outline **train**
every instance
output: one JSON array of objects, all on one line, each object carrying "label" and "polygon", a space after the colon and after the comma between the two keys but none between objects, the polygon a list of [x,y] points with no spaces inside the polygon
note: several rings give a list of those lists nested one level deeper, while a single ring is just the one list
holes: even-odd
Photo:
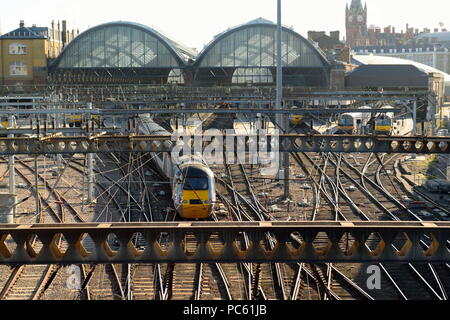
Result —
[{"label": "train", "polygon": [[[159,172],[171,181],[172,193],[172,199],[176,210],[179,216],[184,219],[195,220],[201,220],[208,219],[213,212],[216,201],[216,196],[215,179],[214,174],[201,155],[184,155],[180,157],[177,163],[173,163],[172,155],[169,153],[151,153],[151,157]],[[140,115],[138,119],[139,123],[139,133],[145,135],[170,135],[170,133],[159,125],[148,115]]]},{"label": "train", "polygon": [[1,116],[0,119],[0,128],[3,129],[7,129],[9,127],[9,123],[8,116]]},{"label": "train", "polygon": [[[9,117],[5,115],[1,116],[0,117],[0,129],[12,129],[17,127],[16,117],[14,115],[12,118],[12,126],[9,125]],[[1,137],[5,137],[7,136],[6,134],[2,134]]]},{"label": "train", "polygon": [[[391,134],[393,129],[393,125],[394,113],[392,112],[388,112],[386,113],[382,113],[378,114],[375,120],[375,133],[379,135],[389,135]],[[384,109],[393,109],[393,107],[391,106],[385,106],[381,108]]]},{"label": "train", "polygon": [[[302,123],[303,119],[303,115],[299,114],[292,114],[290,118],[290,122],[293,127],[297,126]],[[292,110],[294,110],[298,109],[295,105],[293,108],[292,106]]]},{"label": "train", "polygon": [[[82,126],[83,120],[82,115],[80,114],[76,115],[70,115],[66,116],[66,121],[69,126],[69,127],[73,128],[75,127],[79,128]],[[100,115],[92,115],[92,119],[95,121],[97,121],[100,119]]]},{"label": "train", "polygon": [[[364,134],[372,133],[373,132],[378,135],[389,135],[393,132],[394,112],[383,112],[376,114],[373,118],[371,113],[358,112],[352,113],[345,113],[340,116],[338,121],[337,130],[338,132],[350,134],[355,134],[359,133]],[[364,106],[358,109],[362,110],[367,109],[372,109],[368,106]],[[380,109],[393,109],[393,106],[385,106]]]},{"label": "train", "polygon": [[[371,113],[357,112],[352,113],[346,113],[342,114],[339,118],[337,127],[337,131],[350,134],[355,134],[364,130],[369,122],[371,117]],[[372,109],[368,106],[364,106],[358,109]]]}]

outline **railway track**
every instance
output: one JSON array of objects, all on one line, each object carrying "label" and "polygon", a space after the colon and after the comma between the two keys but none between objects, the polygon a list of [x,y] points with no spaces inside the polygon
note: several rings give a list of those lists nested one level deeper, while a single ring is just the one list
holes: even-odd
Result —
[{"label": "railway track", "polygon": [[[59,192],[55,189],[56,183],[54,185],[41,174],[36,174],[35,169],[27,164],[27,162],[20,159],[16,159],[16,166],[15,170],[19,177],[24,180],[33,194],[38,195],[40,207],[42,211],[36,215],[38,223],[45,223],[47,216],[51,218],[51,222],[56,223],[76,222],[81,223],[85,222],[83,215]],[[44,266],[32,266],[18,266],[14,268],[3,287],[0,295],[0,299],[10,299],[15,300],[28,299],[37,300],[43,298],[45,293],[51,295],[51,291],[56,289],[52,285],[56,278],[63,278],[61,269],[66,269],[54,265]],[[107,265],[107,272],[101,270],[101,267],[93,268],[91,274],[87,273],[85,266],[81,266],[84,283],[84,294],[80,293],[78,297],[82,296],[87,299],[105,297],[105,294],[100,292],[104,289],[90,288],[89,283],[105,277],[100,274],[105,272],[112,282],[108,287],[116,287],[115,292],[110,296],[124,296],[116,292],[122,292],[119,276],[114,265]],[[38,238],[32,240],[32,247],[35,252],[39,252],[42,244]],[[40,182],[45,189],[36,188],[35,184],[28,178],[28,174],[34,176],[36,180]],[[67,250],[67,244],[62,237],[58,241],[60,250]],[[89,250],[93,249],[93,244],[92,240],[87,239],[82,244]],[[65,168],[57,179],[57,183],[65,170]],[[43,214],[45,211],[48,215]]]},{"label": "railway track", "polygon": [[[434,270],[434,266],[429,263],[427,267],[431,270],[424,270],[424,266],[417,266],[410,264],[408,266],[408,271],[402,268],[403,272],[395,272],[398,266],[384,265],[380,264],[392,285],[403,299],[409,299],[408,292],[421,292],[422,299],[426,298],[433,299],[446,299],[447,295],[443,286],[443,282],[438,274]],[[365,171],[367,171],[369,161],[360,173],[363,184],[357,184],[356,181],[347,175],[347,177],[365,193],[376,205],[380,206],[383,211],[387,213],[389,218],[399,221],[402,219],[386,207],[373,195],[369,189],[365,187],[364,180],[369,181],[369,178],[365,176]],[[373,185],[379,189],[382,195],[393,202],[395,206],[401,206],[401,204],[397,201],[385,190],[383,186],[375,185],[375,182],[370,181]],[[404,206],[403,211],[408,211]],[[416,216],[410,212],[410,216]],[[427,275],[429,274],[433,275],[430,277]],[[354,167],[353,171],[357,171]],[[414,281],[415,285],[411,285]],[[435,289],[439,287],[439,291]],[[402,287],[408,289],[401,289]]]},{"label": "railway track", "polygon": [[[341,211],[342,205],[335,199],[344,198],[354,213],[360,212],[358,219],[369,220],[374,219],[404,220],[408,217],[417,217],[415,214],[402,205],[400,201],[393,197],[380,182],[380,173],[385,164],[381,159],[377,159],[379,164],[374,174],[378,181],[372,181],[366,174],[370,166],[377,162],[375,161],[370,162],[370,156],[362,169],[358,171],[357,166],[352,165],[341,155],[331,155],[324,154],[321,161],[325,166],[323,169],[309,157],[305,154],[303,155],[311,165],[311,167],[321,171],[320,181],[327,180],[331,188],[330,193],[322,189],[322,194],[326,199],[331,207],[338,211],[335,216],[337,220],[355,219],[354,215],[349,217],[348,213]],[[410,299],[409,292],[421,292],[421,299],[447,299],[444,283],[436,271],[434,266],[430,264],[427,265],[429,270],[424,269],[424,266],[416,266],[409,264],[405,270],[405,266],[401,266],[402,272],[395,272],[399,266],[395,266],[379,264],[383,271],[388,284],[399,299]],[[349,195],[344,188],[339,188],[339,184],[345,185],[339,175],[343,175],[347,181],[353,184],[372,203],[371,205],[379,208],[385,214],[379,214],[374,217],[370,217],[363,212],[359,207],[361,202],[360,197],[353,201],[354,194]],[[336,170],[335,175],[335,184],[325,170],[328,160]],[[299,155],[293,154],[294,159],[304,170],[309,172]],[[331,273],[328,266],[327,275],[327,284],[330,286]],[[345,164],[353,173],[352,175],[344,170],[342,164]],[[316,181],[317,187],[319,191],[322,186]],[[374,238],[368,240],[377,243],[377,239]],[[414,282],[416,287],[407,287]],[[389,208],[385,207],[386,202],[390,204]],[[402,245],[400,239],[396,245]],[[333,204],[333,192],[334,191],[335,201]],[[374,196],[373,191],[379,192]],[[366,186],[370,183],[371,189]],[[385,162],[390,162],[392,158]],[[356,180],[361,179],[360,183]],[[312,174],[311,170],[308,174]],[[428,245],[424,242],[424,246]]]},{"label": "railway track", "polygon": [[[237,299],[318,300],[343,300],[388,298],[397,299],[435,299],[446,300],[450,282],[448,265],[395,265],[378,264],[383,272],[383,296],[364,290],[362,283],[364,276],[354,281],[353,274],[345,266],[337,264],[315,264],[168,264],[82,266],[82,286],[78,298],[86,299],[183,300]],[[322,154],[314,158],[307,154],[292,154],[292,158],[310,180],[311,205],[303,219],[318,220],[364,220],[387,219],[399,221],[419,217],[415,212],[407,209],[397,197],[399,192],[382,172],[393,159],[376,161],[368,157],[366,163],[358,169],[343,155]],[[101,179],[96,185],[105,202],[119,213],[117,218],[123,221],[171,221],[176,218],[176,213],[156,214],[161,208],[155,208],[155,202],[164,199],[170,205],[169,193],[159,193],[163,188],[155,190],[148,182],[148,159],[139,155],[124,159],[120,156],[110,155],[109,159],[115,168],[104,171],[93,170]],[[216,173],[221,189],[218,195],[222,205],[228,209],[228,216],[212,215],[215,220],[231,219],[241,221],[274,221],[285,217],[281,214],[274,214],[256,193],[253,168],[242,164],[225,166],[225,173]],[[60,269],[54,266],[43,266],[39,268],[19,266],[11,274],[10,278],[0,294],[0,299],[40,299],[51,286]],[[45,187],[46,197],[38,190],[40,206],[54,222],[72,221],[85,222],[84,218],[41,173],[35,176]],[[25,182],[28,176],[22,170],[34,175],[33,167],[19,161],[18,173]],[[80,174],[85,175],[84,165],[70,158],[66,166]],[[328,238],[320,233],[314,241],[317,250],[324,249],[328,244]],[[195,237],[185,235],[186,250],[195,250]],[[238,239],[243,249],[248,248],[248,237],[243,233]],[[135,246],[142,249],[147,245],[138,234],[134,240]],[[351,235],[338,244],[347,251],[352,240]],[[265,244],[269,251],[276,243],[268,233]],[[374,247],[378,243],[374,234],[366,245]],[[113,221],[114,216],[105,214],[102,221]],[[160,243],[164,246],[169,240],[162,233]],[[84,243],[89,251],[93,244],[87,238]],[[105,172],[115,171],[120,177],[111,177]],[[354,193],[346,189],[351,184],[357,189]],[[302,220],[302,216],[293,214],[289,218]],[[217,234],[215,243],[220,246],[221,239]],[[293,243],[302,241],[293,235]],[[39,241],[35,240],[35,249],[39,250]],[[361,271],[364,266],[350,266]],[[429,245],[428,239],[424,238],[424,246]],[[27,185],[32,188],[33,184],[29,179]],[[395,245],[400,246],[400,238]],[[152,178],[157,177],[153,171]]]}]

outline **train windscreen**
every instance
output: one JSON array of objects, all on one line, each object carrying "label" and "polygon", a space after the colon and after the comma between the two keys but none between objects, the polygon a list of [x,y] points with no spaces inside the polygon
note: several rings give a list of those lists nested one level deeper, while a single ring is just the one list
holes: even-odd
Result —
[{"label": "train windscreen", "polygon": [[342,126],[352,126],[353,124],[353,119],[349,117],[347,118],[346,116],[344,119],[344,117],[339,120],[339,125]]},{"label": "train windscreen", "polygon": [[382,120],[378,120],[377,123],[378,125],[385,126],[390,126],[391,124],[391,120],[389,119],[380,119]]},{"label": "train windscreen", "polygon": [[186,168],[183,172],[183,176],[185,177],[183,189],[188,191],[191,190],[208,190],[209,185],[208,180],[208,175],[203,171],[199,169],[190,167],[192,168]]},{"label": "train windscreen", "polygon": [[208,190],[208,179],[204,178],[186,178],[183,189],[188,191],[191,190]]}]

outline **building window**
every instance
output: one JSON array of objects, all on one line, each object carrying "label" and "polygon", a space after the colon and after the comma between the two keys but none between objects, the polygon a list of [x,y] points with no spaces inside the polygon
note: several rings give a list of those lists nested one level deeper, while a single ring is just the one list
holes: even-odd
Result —
[{"label": "building window", "polygon": [[28,75],[26,63],[22,62],[14,62],[10,64],[10,75],[13,76],[26,76]]},{"label": "building window", "polygon": [[27,45],[26,45],[22,43],[11,43],[9,47],[9,54],[14,55],[26,55],[27,53]]},{"label": "building window", "polygon": [[182,73],[180,69],[172,69],[169,74],[168,77],[168,83],[171,84],[184,84],[184,78]]},{"label": "building window", "polygon": [[253,83],[275,83],[271,72],[269,68],[236,68],[232,78],[232,83],[238,84]]}]

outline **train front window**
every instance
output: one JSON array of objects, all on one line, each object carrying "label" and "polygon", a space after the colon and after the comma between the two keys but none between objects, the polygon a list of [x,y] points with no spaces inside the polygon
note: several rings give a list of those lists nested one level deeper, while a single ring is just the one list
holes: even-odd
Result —
[{"label": "train front window", "polygon": [[183,189],[186,190],[208,190],[208,179],[206,178],[198,178],[192,177],[194,178],[186,178]]},{"label": "train front window", "polygon": [[187,168],[185,168],[182,173],[184,180],[183,189],[186,190],[208,190],[209,186],[208,179],[208,175],[202,170],[197,168],[191,167]]},{"label": "train front window", "polygon": [[382,119],[384,120],[379,120],[378,123],[378,125],[385,126],[389,126],[391,125],[391,121],[388,119]]},{"label": "train front window", "polygon": [[352,126],[353,124],[353,120],[350,118],[341,118],[339,122],[340,125],[343,126]]}]

